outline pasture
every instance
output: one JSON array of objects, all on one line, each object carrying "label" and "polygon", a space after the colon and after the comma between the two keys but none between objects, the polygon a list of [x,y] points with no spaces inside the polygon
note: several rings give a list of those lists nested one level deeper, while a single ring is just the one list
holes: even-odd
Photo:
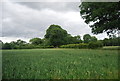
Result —
[{"label": "pasture", "polygon": [[2,57],[2,63],[3,63],[2,67],[3,75],[2,74],[3,79],[118,79],[118,51],[114,50],[99,50],[81,49],[21,49],[17,50],[3,50]]}]

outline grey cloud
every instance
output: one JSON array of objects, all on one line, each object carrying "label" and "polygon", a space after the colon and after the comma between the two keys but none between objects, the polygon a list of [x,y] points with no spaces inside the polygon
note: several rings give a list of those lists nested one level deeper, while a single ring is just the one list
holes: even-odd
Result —
[{"label": "grey cloud", "polygon": [[19,4],[27,6],[31,8],[40,10],[45,9],[49,9],[57,11],[61,11],[59,12],[63,11],[65,12],[72,11],[79,11],[79,7],[80,3],[78,2],[18,2]]},{"label": "grey cloud", "polygon": [[[9,0],[11,2],[80,2],[80,0]],[[4,0],[1,2],[7,2],[8,0]]]},{"label": "grey cloud", "polygon": [[[79,9],[78,11],[76,7],[78,4],[79,3],[70,3],[66,2],[61,4],[56,3],[56,4],[51,2],[49,3],[36,3],[32,2],[18,3],[6,2],[8,3],[4,3],[3,8],[3,12],[2,10],[3,15],[2,17],[3,27],[2,36],[4,37],[17,39],[18,38],[25,38],[27,39],[35,37],[39,37],[43,38],[45,34],[46,29],[52,24],[56,24],[61,26],[64,29],[68,31],[68,33],[72,34],[73,35],[83,35],[87,33],[91,34],[91,32],[90,27],[86,24],[85,24],[83,20],[80,16]],[[73,4],[77,4],[75,5]]]},{"label": "grey cloud", "polygon": [[[67,22],[68,20],[64,17],[66,17],[65,13],[61,12],[59,12],[44,8],[41,9],[43,10],[30,9],[27,7],[22,5],[16,4],[12,5],[14,4],[4,4],[3,9],[3,14],[4,12],[3,18],[3,22],[4,20],[3,25],[3,36],[11,36],[20,37],[18,36],[25,37],[33,37],[38,36],[43,37],[45,33],[45,31],[48,27],[49,25],[54,24],[63,25],[64,28],[64,22],[66,21],[66,24],[70,24]],[[23,10],[19,9],[21,8],[25,8]],[[50,3],[51,5],[54,3]],[[17,6],[16,7],[16,8],[13,7]]]},{"label": "grey cloud", "polygon": [[[2,36],[2,6],[1,6],[0,6],[0,36]],[[3,4],[1,2],[0,4],[1,5]]]}]

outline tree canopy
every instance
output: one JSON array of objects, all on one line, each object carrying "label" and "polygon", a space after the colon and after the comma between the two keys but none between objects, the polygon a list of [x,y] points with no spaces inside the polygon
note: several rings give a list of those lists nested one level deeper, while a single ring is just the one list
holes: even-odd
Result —
[{"label": "tree canopy", "polygon": [[0,49],[2,49],[3,42],[0,40]]},{"label": "tree canopy", "polygon": [[35,45],[38,45],[42,43],[42,39],[38,38],[32,38],[32,40],[31,38],[29,42]]},{"label": "tree canopy", "polygon": [[89,34],[85,34],[83,37],[84,43],[95,42],[97,41],[97,38],[94,36],[90,36]]},{"label": "tree canopy", "polygon": [[83,37],[84,41],[84,43],[89,43],[91,40],[91,36],[89,34],[85,34]]},{"label": "tree canopy", "polygon": [[49,25],[51,26],[47,29],[45,37],[47,39],[49,39],[50,43],[50,45],[54,45],[52,46],[57,47],[64,44],[65,42],[65,38],[67,35],[67,31],[61,28],[60,26],[56,25]]},{"label": "tree canopy", "polygon": [[81,2],[83,3],[79,6],[81,11],[80,12],[80,13],[82,17],[88,25],[89,24],[92,22],[93,24],[89,26],[92,28],[92,33],[97,34],[105,32],[107,32],[108,35],[113,34],[120,31],[120,2]]},{"label": "tree canopy", "polygon": [[91,41],[96,42],[97,40],[98,39],[94,36],[92,36],[91,39]]}]

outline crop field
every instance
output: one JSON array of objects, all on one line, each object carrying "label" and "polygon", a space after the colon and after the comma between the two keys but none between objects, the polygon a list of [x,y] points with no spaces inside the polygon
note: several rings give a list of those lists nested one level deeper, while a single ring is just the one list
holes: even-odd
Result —
[{"label": "crop field", "polygon": [[3,62],[2,69],[2,74],[3,72],[2,78],[5,79],[118,79],[118,51],[116,50],[99,50],[81,49],[23,49],[19,50],[3,50],[2,57],[2,64]]}]

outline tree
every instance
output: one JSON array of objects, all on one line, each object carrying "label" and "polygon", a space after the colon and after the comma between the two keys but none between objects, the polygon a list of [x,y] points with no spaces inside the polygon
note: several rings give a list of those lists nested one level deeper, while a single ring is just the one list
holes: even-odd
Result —
[{"label": "tree", "polygon": [[2,49],[3,43],[0,39],[0,49]]},{"label": "tree", "polygon": [[44,38],[40,40],[42,40],[42,42],[41,46],[50,46],[50,41],[48,39]]},{"label": "tree", "polygon": [[10,43],[7,43],[3,44],[2,50],[3,49],[12,49],[12,48]]},{"label": "tree", "polygon": [[89,34],[85,34],[83,37],[84,43],[89,43],[91,40],[91,36]]},{"label": "tree", "polygon": [[32,38],[32,40],[31,38],[29,42],[34,45],[38,45],[42,44],[42,39],[38,38]]},{"label": "tree", "polygon": [[51,26],[47,29],[46,33],[45,38],[49,40],[50,45],[53,45],[55,47],[59,47],[61,45],[65,44],[65,39],[67,36],[67,31],[63,29],[58,25],[49,25]]},{"label": "tree", "polygon": [[20,39],[16,40],[18,41],[11,41],[9,44],[11,45],[11,49],[20,49],[27,44],[26,41],[24,41]]},{"label": "tree", "polygon": [[14,42],[18,45],[22,45],[26,44],[26,42],[20,39],[18,39],[17,42]]},{"label": "tree", "polygon": [[119,46],[120,44],[120,37],[111,37],[113,38],[108,38],[110,39],[106,38],[103,40],[102,41],[105,47],[106,46]]},{"label": "tree", "polygon": [[73,37],[74,43],[75,44],[83,43],[82,42],[80,35],[78,35]]},{"label": "tree", "polygon": [[17,43],[19,42],[11,41],[10,44],[12,49],[17,49],[18,45],[21,45]]},{"label": "tree", "polygon": [[74,36],[77,40],[81,40],[81,39],[80,35],[76,35],[78,36]]},{"label": "tree", "polygon": [[101,41],[103,41],[104,46],[108,46],[109,44],[109,39],[107,38],[103,38],[105,39]]},{"label": "tree", "polygon": [[95,41],[97,42],[90,41],[92,42],[89,42],[88,48],[94,49],[103,47],[103,43],[100,41]]},{"label": "tree", "polygon": [[82,17],[88,25],[90,23],[92,22],[94,24],[89,26],[92,28],[92,33],[97,34],[105,32],[107,32],[108,35],[113,34],[120,31],[120,4],[119,6],[120,2],[106,2],[108,3],[104,2],[93,2],[95,3],[91,2],[81,2],[83,3],[79,6],[81,10],[80,13]]},{"label": "tree", "polygon": [[92,42],[96,42],[97,40],[98,39],[94,36],[92,36],[91,39]]},{"label": "tree", "polygon": [[65,37],[66,41],[65,39],[65,44],[77,44],[82,43],[82,41],[80,35],[74,36],[74,37],[69,34],[68,34],[66,38]]}]

